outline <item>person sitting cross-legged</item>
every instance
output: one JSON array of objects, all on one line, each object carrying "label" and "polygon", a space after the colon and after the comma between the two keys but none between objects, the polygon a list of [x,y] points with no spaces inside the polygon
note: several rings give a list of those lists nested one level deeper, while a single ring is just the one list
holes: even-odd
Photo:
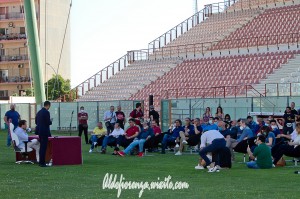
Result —
[{"label": "person sitting cross-legged", "polygon": [[124,134],[124,135],[120,137],[120,146],[121,146],[125,148],[130,144],[131,144],[135,137],[137,137],[140,131],[140,128],[135,124],[136,120],[134,118],[130,118],[128,122],[129,122],[129,129],[128,127]]},{"label": "person sitting cross-legged", "polygon": [[102,154],[104,154],[106,153],[106,149],[107,145],[112,145],[112,144],[116,146],[118,148],[120,144],[121,136],[124,135],[124,130],[121,128],[119,123],[115,123],[113,132],[109,135],[106,135],[103,140],[101,151]]},{"label": "person sitting cross-legged", "polygon": [[200,141],[200,137],[202,132],[202,128],[200,123],[200,119],[199,118],[195,118],[194,121],[194,125],[190,124],[190,119],[188,118],[185,119],[186,123],[185,128],[185,132],[180,131],[180,144],[179,151],[174,155],[182,155],[182,152],[184,145],[188,145],[193,146],[197,145]]},{"label": "person sitting cross-legged", "polygon": [[140,133],[139,134],[127,148],[126,146],[126,149],[122,151],[118,151],[118,154],[123,157],[124,156],[130,154],[131,150],[138,145],[139,145],[139,151],[138,155],[139,157],[143,157],[143,155],[144,143],[152,137],[154,136],[153,131],[153,129],[149,127],[148,123],[147,122],[143,122],[143,127]]},{"label": "person sitting cross-legged", "polygon": [[170,126],[168,131],[164,136],[162,142],[162,149],[161,153],[164,154],[165,154],[165,150],[167,146],[168,143],[175,143],[178,139],[179,141],[179,132],[182,131],[184,132],[184,128],[182,127],[182,123],[180,119],[176,119],[178,120],[175,120],[175,126]]},{"label": "person sitting cross-legged", "polygon": [[268,169],[272,168],[272,160],[271,151],[269,147],[265,144],[266,137],[263,135],[259,135],[256,139],[256,144],[258,145],[255,149],[253,153],[252,153],[249,145],[248,144],[247,150],[248,156],[249,154],[250,159],[254,160],[256,157],[256,161],[253,161],[247,162],[247,166],[248,168],[259,169]]},{"label": "person sitting cross-legged", "polygon": [[95,146],[100,145],[102,145],[102,140],[103,142],[104,137],[107,133],[107,131],[103,126],[102,122],[98,122],[97,125],[93,131],[93,133],[91,135],[91,147],[89,151],[91,153],[95,147]]}]

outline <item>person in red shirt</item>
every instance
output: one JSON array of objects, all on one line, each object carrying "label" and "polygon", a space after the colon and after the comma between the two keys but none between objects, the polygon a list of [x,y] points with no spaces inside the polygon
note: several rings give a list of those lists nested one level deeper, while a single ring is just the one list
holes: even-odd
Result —
[{"label": "person in red shirt", "polygon": [[135,137],[137,137],[140,131],[139,126],[138,128],[135,124],[135,119],[129,119],[129,127],[125,132],[121,140],[121,141],[120,145],[124,147],[125,148],[133,141]]},{"label": "person in red shirt", "polygon": [[87,124],[88,118],[88,113],[84,111],[84,107],[82,105],[80,108],[80,111],[77,116],[78,118],[78,123],[79,135],[77,136],[81,137],[82,133],[83,132],[84,132],[85,140],[86,144],[90,144],[88,142],[88,122]]},{"label": "person in red shirt", "polygon": [[149,140],[145,143],[145,148],[148,148],[149,153],[150,152],[154,151],[158,151],[158,144],[161,143],[161,142],[163,138],[162,130],[161,129],[158,125],[157,121],[156,120],[152,120],[154,121],[151,121],[151,126],[153,130],[154,136]]},{"label": "person in red shirt", "polygon": [[136,109],[133,110],[130,114],[130,118],[136,119],[135,120],[136,125],[139,125],[141,129],[142,127],[141,122],[143,122],[144,118],[143,119],[144,115],[142,109],[141,103],[137,103],[136,105]]}]

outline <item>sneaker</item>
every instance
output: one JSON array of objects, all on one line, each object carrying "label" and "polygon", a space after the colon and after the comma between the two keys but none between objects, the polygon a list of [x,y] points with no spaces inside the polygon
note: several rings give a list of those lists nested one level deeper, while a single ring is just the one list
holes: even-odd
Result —
[{"label": "sneaker", "polygon": [[204,168],[204,167],[198,164],[199,165],[195,166],[195,169],[198,170],[203,170]]},{"label": "sneaker", "polygon": [[126,156],[124,155],[126,154],[122,151],[119,151],[117,152],[119,156],[120,155],[122,157]]},{"label": "sneaker", "polygon": [[212,173],[210,172],[216,172],[218,170],[217,166],[213,166],[215,167],[209,169],[208,172]]},{"label": "sneaker", "polygon": [[166,154],[166,152],[165,151],[161,151],[161,154]]},{"label": "sneaker", "polygon": [[174,154],[177,156],[181,155],[183,154],[179,151],[176,153]]},{"label": "sneaker", "polygon": [[137,156],[139,157],[143,157],[143,152],[139,152]]},{"label": "sneaker", "polygon": [[106,154],[106,150],[104,149],[102,149],[101,152],[101,154]]},{"label": "sneaker", "polygon": [[189,143],[185,140],[184,140],[181,142],[185,145],[187,145]]},{"label": "sneaker", "polygon": [[92,153],[94,151],[91,149],[90,148],[89,153]]},{"label": "sneaker", "polygon": [[275,168],[276,167],[275,164],[272,164],[272,167]]},{"label": "sneaker", "polygon": [[176,143],[175,148],[179,148],[179,144],[177,144]]}]

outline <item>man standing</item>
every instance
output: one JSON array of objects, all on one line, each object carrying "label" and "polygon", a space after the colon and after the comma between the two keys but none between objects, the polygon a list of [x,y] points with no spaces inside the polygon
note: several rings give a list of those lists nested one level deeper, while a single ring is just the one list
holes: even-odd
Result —
[{"label": "man standing", "polygon": [[[28,135],[26,131],[27,127],[27,123],[26,120],[20,120],[17,128],[16,128],[14,132],[18,137],[19,141],[19,145],[17,147],[22,150],[25,146],[24,141],[29,141],[28,139]],[[27,151],[29,151],[29,148],[35,149],[36,153],[36,159],[38,163],[39,161],[39,156],[40,144],[37,139],[34,139],[27,143]]]},{"label": "man standing", "polygon": [[284,119],[284,123],[283,132],[285,135],[290,134],[293,132],[293,124],[295,121],[295,115],[291,113],[291,107],[286,107],[286,109],[285,113],[283,117]]},{"label": "man standing", "polygon": [[[4,120],[6,125],[9,126],[9,123],[10,119],[12,123],[14,126],[14,130],[18,127],[18,123],[20,119],[20,116],[18,112],[16,111],[15,110],[15,106],[16,108],[15,104],[11,104],[10,106],[10,110],[6,112],[5,117],[4,115]],[[7,141],[7,146],[10,146],[11,144],[11,138],[8,130]]]},{"label": "man standing", "polygon": [[137,103],[136,105],[136,109],[133,110],[130,114],[130,118],[136,119],[135,120],[135,124],[141,127],[139,128],[142,128],[141,122],[143,122],[143,119],[144,115],[142,109],[141,103]]},{"label": "man standing", "polygon": [[158,126],[159,126],[159,113],[158,112],[154,110],[154,106],[152,104],[150,107],[149,116],[151,121],[156,121]]},{"label": "man standing", "polygon": [[118,106],[117,109],[117,111],[115,112],[117,120],[116,122],[119,124],[120,128],[122,128],[124,131],[124,126],[126,121],[125,119],[125,115],[123,111],[121,111],[121,106]]},{"label": "man standing", "polygon": [[88,122],[87,124],[88,116],[88,112],[87,114],[84,110],[84,108],[82,105],[80,108],[80,112],[78,114],[78,123],[79,135],[77,136],[81,137],[82,133],[83,132],[84,132],[85,140],[86,144],[90,144],[88,142]]},{"label": "man standing", "polygon": [[104,120],[107,131],[108,136],[114,129],[114,125],[116,122],[116,113],[114,111],[114,106],[110,106],[110,110],[106,111],[104,114]]},{"label": "man standing", "polygon": [[253,153],[252,153],[250,148],[248,144],[247,151],[247,152],[250,158],[253,160],[256,158],[256,161],[247,162],[247,166],[248,168],[259,169],[268,169],[272,168],[272,160],[271,151],[269,147],[265,144],[265,141],[266,139],[264,135],[259,135],[256,140],[256,144],[258,145],[255,149]]},{"label": "man standing", "polygon": [[48,137],[51,137],[50,129],[50,125],[52,125],[52,119],[50,119],[50,113],[49,111],[51,104],[49,101],[45,101],[44,104],[44,106],[36,115],[35,121],[36,125],[36,134],[40,135],[39,136],[40,144],[40,157],[39,166],[42,167],[46,167],[45,160],[46,153],[48,142]]}]

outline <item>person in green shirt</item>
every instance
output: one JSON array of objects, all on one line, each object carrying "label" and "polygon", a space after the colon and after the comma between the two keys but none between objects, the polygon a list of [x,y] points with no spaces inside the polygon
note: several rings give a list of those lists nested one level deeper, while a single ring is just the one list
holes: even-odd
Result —
[{"label": "person in green shirt", "polygon": [[251,151],[249,146],[248,144],[247,152],[252,160],[256,159],[256,161],[253,161],[247,162],[247,166],[248,168],[259,169],[267,169],[272,168],[272,160],[271,151],[269,147],[265,144],[266,137],[263,135],[259,135],[256,140],[256,144],[258,145],[255,149],[253,153]]}]

